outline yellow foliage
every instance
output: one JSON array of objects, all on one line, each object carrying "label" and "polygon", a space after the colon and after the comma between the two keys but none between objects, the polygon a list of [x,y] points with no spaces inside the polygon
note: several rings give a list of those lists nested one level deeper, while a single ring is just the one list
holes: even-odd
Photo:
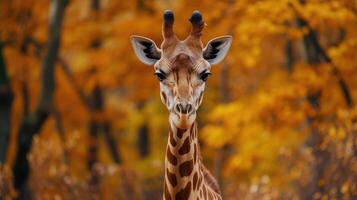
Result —
[{"label": "yellow foliage", "polygon": [[[95,197],[103,199],[158,199],[162,197],[163,162],[168,132],[168,115],[159,98],[159,84],[153,74],[153,69],[138,62],[133,52],[129,38],[133,34],[151,37],[159,46],[161,41],[161,19],[164,9],[172,9],[175,14],[175,31],[180,39],[185,37],[189,31],[188,18],[193,10],[201,10],[207,25],[203,33],[203,43],[216,36],[228,34],[233,35],[232,46],[223,64],[211,67],[213,75],[208,79],[204,100],[198,114],[200,138],[204,160],[211,169],[222,167],[219,172],[222,176],[224,196],[228,199],[286,199],[305,199],[305,193],[314,183],[319,191],[313,194],[317,199],[352,199],[356,194],[356,184],[351,174],[356,174],[355,142],[357,111],[356,107],[357,95],[357,27],[356,2],[349,0],[306,0],[303,4],[297,0],[250,0],[220,1],[208,0],[204,2],[184,0],[176,1],[119,1],[99,0],[101,9],[94,11],[92,1],[69,1],[61,34],[59,57],[66,65],[56,62],[54,105],[53,113],[34,139],[29,157],[32,174],[29,181],[35,199],[73,199]],[[48,34],[49,1],[12,0],[0,2],[0,41],[3,45],[3,54],[14,97],[11,116],[11,142],[6,165],[0,165],[0,194],[5,193],[10,197],[15,197],[14,189],[3,184],[13,181],[8,166],[14,163],[18,128],[26,115],[25,108],[31,113],[36,109],[40,88],[40,69]],[[331,62],[324,62],[321,55],[315,56],[319,61],[309,61],[307,54],[313,54],[312,47],[307,45],[307,37],[311,35],[311,27],[315,31],[318,41]],[[120,155],[121,163],[115,163],[102,126],[95,137],[90,133],[93,123],[108,124],[113,143]],[[149,152],[143,159],[138,152],[138,132],[143,126],[147,129]],[[94,169],[88,169],[89,147],[97,147]],[[96,88],[100,88],[103,106],[96,109],[93,100]],[[341,84],[341,79],[345,82],[353,104],[348,106]],[[96,190],[89,184],[94,172],[99,178]],[[305,20],[308,26],[299,27],[299,19]],[[316,174],[323,176],[318,180],[312,180]],[[289,56],[289,44],[292,52]]]}]

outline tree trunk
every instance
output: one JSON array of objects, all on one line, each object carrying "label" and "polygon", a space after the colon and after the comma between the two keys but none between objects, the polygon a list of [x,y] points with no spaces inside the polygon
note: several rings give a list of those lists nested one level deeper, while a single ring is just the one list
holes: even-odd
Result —
[{"label": "tree trunk", "polygon": [[[219,149],[214,159],[214,164],[213,173],[220,186],[221,192],[222,190],[222,195],[224,195],[225,183],[222,176],[222,172],[223,170],[224,164],[229,156],[232,149],[233,148],[231,144],[225,144],[224,146]],[[219,79],[220,99],[220,103],[225,104],[229,102],[231,98],[229,86],[229,68],[228,70],[229,65],[228,63],[224,63],[221,68],[220,70]],[[228,32],[230,35],[234,36],[234,26],[232,26]],[[229,4],[234,4],[235,0],[231,0]]]},{"label": "tree trunk", "polygon": [[[307,97],[306,97],[311,107],[315,110],[317,114],[313,117],[309,117],[307,120],[310,126],[310,137],[308,140],[308,145],[312,147],[315,160],[312,167],[312,174],[310,182],[308,187],[303,190],[305,191],[302,195],[302,199],[312,199],[314,194],[318,189],[318,180],[320,179],[321,173],[322,167],[321,169],[322,154],[321,154],[315,150],[319,148],[318,147],[319,141],[321,140],[319,130],[317,129],[318,117],[320,106],[320,95],[321,91],[320,90],[316,91],[310,91]],[[316,36],[316,32],[309,31],[303,38],[301,42],[303,57],[306,62],[311,65],[315,65],[321,63],[317,50],[313,44],[313,40]],[[298,18],[296,22],[297,27],[302,28],[308,25],[302,18]]]},{"label": "tree trunk", "polygon": [[294,48],[293,43],[289,37],[286,41],[285,46],[285,56],[286,54],[285,61],[285,67],[290,74],[293,70],[293,65],[295,60],[294,59]]},{"label": "tree trunk", "polygon": [[[225,104],[229,102],[230,97],[228,85],[228,67],[230,67],[226,64],[224,64],[221,68],[220,70],[219,79],[220,102]],[[218,151],[215,157],[213,173],[217,180],[221,186],[222,188],[223,182],[223,178],[222,180],[221,174],[223,166],[224,161],[225,161],[227,156],[227,152],[230,148],[229,149],[229,145],[226,145],[221,148]]]},{"label": "tree trunk", "polygon": [[20,127],[17,142],[17,146],[18,148],[16,156],[15,164],[13,168],[15,187],[17,190],[21,189],[19,199],[28,199],[29,197],[23,192],[28,190],[26,188],[26,183],[29,173],[29,163],[27,159],[27,155],[30,150],[33,136],[38,133],[38,132],[47,118],[51,110],[53,94],[55,86],[54,79],[54,68],[60,44],[60,35],[64,13],[67,2],[66,0],[52,0],[51,2],[50,9],[48,41],[46,47],[45,54],[41,66],[41,91],[39,101],[36,110],[27,117],[24,118]]},{"label": "tree trunk", "polygon": [[149,140],[148,127],[146,123],[142,124],[144,125],[141,125],[138,131],[137,145],[139,152],[139,154],[141,158],[145,158],[149,153]]},{"label": "tree trunk", "polygon": [[3,58],[2,45],[0,41],[0,164],[5,163],[6,151],[7,149],[10,130],[10,125],[11,107],[13,99],[13,94],[11,90],[9,81],[6,69],[4,57]]},{"label": "tree trunk", "polygon": [[[320,148],[321,144],[325,138],[320,132],[318,128],[320,121],[320,103],[321,90],[313,90],[315,91],[310,91],[306,98],[310,105],[314,110],[316,114],[308,118],[307,121],[310,127],[310,136],[307,141],[307,145],[313,149],[312,153],[314,158],[311,168],[311,175],[309,184],[301,188],[301,192],[300,194],[302,199],[313,199],[315,194],[323,194],[327,189],[319,183],[324,177],[326,167],[331,159],[331,153]],[[296,26],[299,28],[305,28],[309,31],[304,36],[301,42],[302,52],[304,61],[314,67],[323,62],[329,63],[333,70],[333,75],[337,78],[339,86],[347,106],[350,107],[354,104],[348,87],[338,70],[319,42],[316,31],[310,27],[306,20],[304,19],[297,13]],[[292,71],[294,61],[292,44],[287,43],[286,48],[287,67],[288,71]],[[300,4],[305,2],[300,0]]]},{"label": "tree trunk", "polygon": [[114,139],[112,136],[110,122],[106,119],[97,119],[96,115],[103,112],[105,101],[102,88],[98,85],[96,85],[93,90],[91,96],[87,99],[89,100],[88,105],[93,114],[92,118],[89,125],[89,130],[91,141],[90,145],[88,149],[88,156],[87,167],[91,174],[91,177],[89,181],[90,185],[94,191],[98,192],[98,186],[100,179],[97,171],[94,164],[98,162],[98,151],[99,135],[104,133],[104,137],[106,144],[107,144],[112,157],[115,163],[119,164],[121,161],[120,155]]},{"label": "tree trunk", "polygon": [[[139,154],[142,159],[146,157],[149,154],[150,150],[150,144],[149,130],[148,125],[146,119],[145,119],[143,123],[143,125],[142,123],[137,131],[137,136],[136,143]],[[138,110],[141,111],[144,109],[146,101],[140,101],[137,105]]]},{"label": "tree trunk", "polygon": [[[318,183],[324,178],[324,173],[329,161],[331,160],[331,153],[326,150],[320,148],[320,146],[323,141],[324,137],[318,129],[318,126],[320,118],[320,99],[321,89],[316,91],[310,91],[310,94],[308,94],[307,98],[311,106],[315,111],[316,114],[308,119],[309,124],[311,129],[311,135],[309,139],[309,145],[313,149],[314,163],[312,163],[311,170],[312,176],[309,184],[304,188],[302,188],[301,197],[303,199],[313,199],[315,194],[323,194],[326,189],[323,185]],[[353,106],[353,101],[351,96],[350,91],[346,83],[343,79],[338,69],[334,64],[330,58],[322,47],[318,40],[317,34],[315,30],[311,28],[307,22],[299,13],[294,7],[292,7],[297,15],[296,24],[298,28],[304,28],[308,30],[308,33],[304,35],[302,43],[304,53],[306,62],[312,65],[317,64],[324,62],[329,63],[332,68],[333,74],[338,80],[338,84],[342,93],[347,106],[350,108]],[[300,4],[304,4],[306,0],[300,0]]]},{"label": "tree trunk", "polygon": [[114,161],[116,164],[120,164],[122,160],[119,153],[116,142],[112,135],[111,126],[110,122],[104,122],[102,125],[103,133],[104,131],[105,140],[108,146],[110,152]]},{"label": "tree trunk", "polygon": [[[121,159],[120,155],[119,150],[115,141],[115,139],[112,134],[110,121],[104,121],[101,126],[101,129],[104,133],[105,140],[107,144],[113,159],[115,163],[119,164],[120,162],[121,164]],[[58,61],[60,65],[61,68],[67,77],[70,83],[78,95],[78,96],[82,102],[89,110],[93,110],[93,109],[90,104],[91,104],[90,101],[89,97],[87,97],[83,91],[76,83],[72,73],[71,73],[69,65],[62,59],[59,58]],[[103,104],[105,100],[103,98]]]},{"label": "tree trunk", "polygon": [[99,179],[97,171],[94,167],[95,167],[95,163],[97,162],[98,142],[98,137],[100,130],[100,122],[96,119],[95,115],[101,111],[103,107],[103,102],[102,91],[99,85],[96,85],[93,90],[91,95],[89,99],[89,104],[93,115],[89,125],[90,143],[88,150],[88,154],[87,167],[91,174],[91,179],[90,177],[89,183],[93,190],[97,192],[98,192],[98,187]]}]

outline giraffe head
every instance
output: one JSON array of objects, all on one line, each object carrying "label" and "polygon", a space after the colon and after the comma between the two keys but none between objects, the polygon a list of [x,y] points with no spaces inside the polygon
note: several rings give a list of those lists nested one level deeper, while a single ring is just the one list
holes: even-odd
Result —
[{"label": "giraffe head", "polygon": [[160,82],[160,94],[162,102],[165,104],[170,113],[170,121],[174,123],[177,127],[184,129],[190,127],[195,120],[196,116],[196,112],[202,101],[206,80],[210,74],[211,66],[218,63],[223,60],[231,44],[232,36],[223,36],[215,38],[209,41],[205,48],[201,41],[201,35],[205,24],[199,11],[194,11],[189,20],[192,26],[190,35],[184,40],[179,40],[173,32],[174,14],[170,11],[165,11],[163,18],[163,41],[160,49],[151,39],[139,36],[131,36],[131,42],[135,52],[138,57],[143,63],[154,67],[155,73]]}]

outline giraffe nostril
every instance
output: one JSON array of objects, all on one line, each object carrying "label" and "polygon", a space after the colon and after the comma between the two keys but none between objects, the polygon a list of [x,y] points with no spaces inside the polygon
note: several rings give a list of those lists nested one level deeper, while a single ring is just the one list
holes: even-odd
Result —
[{"label": "giraffe nostril", "polygon": [[188,114],[192,112],[193,108],[194,107],[190,104],[186,104],[178,103],[177,105],[176,103],[175,110],[176,112],[182,114]]},{"label": "giraffe nostril", "polygon": [[181,113],[181,108],[180,104],[176,104],[175,106],[175,110],[177,113]]}]

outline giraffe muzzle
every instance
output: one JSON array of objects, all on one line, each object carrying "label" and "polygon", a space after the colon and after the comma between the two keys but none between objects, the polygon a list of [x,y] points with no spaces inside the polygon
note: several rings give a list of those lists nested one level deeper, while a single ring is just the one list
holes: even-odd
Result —
[{"label": "giraffe muzzle", "polygon": [[181,115],[188,115],[192,113],[194,111],[193,106],[192,104],[188,103],[177,103],[174,108],[176,113],[180,114]]}]

